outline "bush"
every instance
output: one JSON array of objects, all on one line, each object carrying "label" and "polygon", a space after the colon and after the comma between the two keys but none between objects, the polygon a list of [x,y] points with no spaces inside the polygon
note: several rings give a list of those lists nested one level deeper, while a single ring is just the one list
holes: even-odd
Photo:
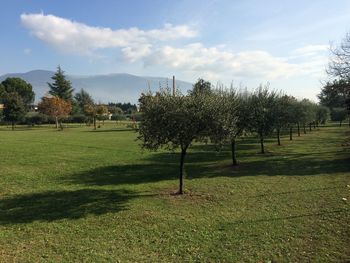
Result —
[{"label": "bush", "polygon": [[49,119],[47,115],[41,113],[35,112],[30,112],[26,114],[24,122],[25,122],[25,124],[33,126],[36,125],[40,125],[48,122]]},{"label": "bush", "polygon": [[111,116],[111,120],[117,121],[121,121],[126,120],[126,116],[123,114],[115,114]]},{"label": "bush", "polygon": [[86,115],[82,114],[77,114],[70,116],[69,121],[69,122],[74,123],[85,123],[89,121],[89,119]]},{"label": "bush", "polygon": [[136,113],[138,112],[131,114],[127,114],[126,116],[129,120],[138,122],[143,120],[143,116],[142,113]]},{"label": "bush", "polygon": [[331,112],[331,119],[332,121],[336,121],[340,122],[340,126],[345,119],[346,121],[347,115],[347,111],[345,109],[341,108],[333,108]]}]

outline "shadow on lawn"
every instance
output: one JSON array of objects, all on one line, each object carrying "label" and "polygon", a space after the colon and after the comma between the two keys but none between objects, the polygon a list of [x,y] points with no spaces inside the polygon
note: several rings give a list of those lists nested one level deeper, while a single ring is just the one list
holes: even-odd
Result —
[{"label": "shadow on lawn", "polygon": [[[260,155],[259,159],[246,159],[237,167],[230,166],[230,156],[229,152],[204,151],[202,147],[197,147],[197,151],[190,152],[186,157],[185,168],[186,179],[204,178],[225,177],[257,176],[261,175],[274,176],[278,175],[289,176],[309,176],[323,174],[332,174],[350,171],[350,159],[342,157],[338,159],[320,159],[315,156],[307,156],[304,154],[293,154],[284,156],[276,155]],[[179,170],[179,154],[165,153],[156,153],[149,158],[145,164],[119,165],[108,166],[102,167],[67,176],[63,178],[66,182],[75,184],[96,185],[100,186],[107,185],[138,184],[148,183],[166,180],[173,180],[178,178]],[[223,165],[223,160],[227,160],[224,164]]]},{"label": "shadow on lawn", "polygon": [[76,219],[84,217],[91,214],[94,215],[99,215],[111,212],[118,212],[126,209],[126,202],[130,199],[141,196],[129,191],[114,191],[87,189],[71,191],[52,191],[21,195],[0,200],[0,225],[19,223],[29,223],[35,221],[53,221],[63,219]]},{"label": "shadow on lawn", "polygon": [[111,129],[99,129],[95,130],[91,129],[92,130],[86,130],[82,132],[104,133],[123,132],[134,132],[136,131],[130,128],[113,128]]}]

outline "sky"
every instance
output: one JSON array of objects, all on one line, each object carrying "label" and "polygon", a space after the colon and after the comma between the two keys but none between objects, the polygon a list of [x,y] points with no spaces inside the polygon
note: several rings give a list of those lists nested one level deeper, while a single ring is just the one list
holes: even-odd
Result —
[{"label": "sky", "polygon": [[329,47],[338,45],[350,29],[350,1],[345,0],[331,1],[282,1],[188,0],[152,0],[104,1],[62,0],[58,1],[36,0],[2,0],[0,20],[0,75],[7,73],[24,72],[36,69],[55,70],[58,64],[69,75],[90,75],[120,73],[126,73],[144,76],[173,77],[193,83],[199,78],[203,78],[215,84],[221,83],[228,86],[232,83],[236,87],[246,87],[250,90],[269,83],[270,87],[300,98],[305,97],[316,101],[323,81],[328,78],[325,72],[330,54]]}]

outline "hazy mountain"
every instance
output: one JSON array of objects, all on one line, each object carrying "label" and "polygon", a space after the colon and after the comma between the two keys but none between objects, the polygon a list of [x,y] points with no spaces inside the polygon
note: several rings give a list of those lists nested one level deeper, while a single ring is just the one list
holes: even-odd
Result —
[{"label": "hazy mountain", "polygon": [[[76,92],[83,88],[92,95],[97,102],[129,102],[136,103],[141,93],[148,90],[149,86],[154,91],[159,89],[159,86],[166,87],[167,85],[172,88],[172,79],[170,79],[159,77],[152,77],[138,76],[122,73],[117,74],[81,76],[71,75],[67,75],[67,77],[71,82]],[[26,73],[11,73],[0,76],[0,81],[2,81],[8,77],[20,77],[32,85],[36,95],[35,101],[38,102],[42,96],[43,96],[49,91],[47,82],[52,82],[51,78],[55,72],[43,70],[34,70]],[[192,88],[192,84],[188,82],[177,80],[175,85],[184,92]]]}]

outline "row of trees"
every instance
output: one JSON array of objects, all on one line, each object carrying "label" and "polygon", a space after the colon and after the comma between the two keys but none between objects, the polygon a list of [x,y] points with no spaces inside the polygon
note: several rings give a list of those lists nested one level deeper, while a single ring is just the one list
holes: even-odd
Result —
[{"label": "row of trees", "polygon": [[232,165],[237,165],[236,152],[236,139],[247,134],[256,134],[259,140],[261,148],[261,153],[265,153],[264,140],[275,133],[278,145],[281,145],[281,129],[289,129],[289,139],[293,140],[293,131],[296,130],[298,135],[325,123],[329,117],[329,111],[327,107],[318,105],[306,99],[300,101],[292,97],[270,89],[268,85],[261,86],[251,93],[244,91],[239,92],[232,88],[228,90],[223,88],[213,89],[209,82],[200,79],[186,96],[178,91],[174,96],[169,89],[164,89],[154,94],[150,92],[142,95],[139,100],[141,112],[143,116],[139,126],[139,137],[144,148],[155,150],[159,148],[165,148],[171,150],[180,149],[179,194],[183,193],[184,160],[188,149],[194,141],[211,141],[219,147],[226,144],[231,144],[232,160]]},{"label": "row of trees", "polygon": [[52,83],[48,83],[49,89],[49,94],[41,99],[38,105],[38,113],[31,112],[35,109],[33,105],[35,95],[30,84],[19,78],[8,78],[0,84],[0,104],[5,105],[2,113],[4,121],[12,124],[12,130],[17,122],[22,122],[40,124],[54,119],[57,128],[63,129],[62,121],[70,119],[76,122],[92,124],[96,130],[96,120],[103,120],[108,119],[111,114],[115,120],[121,120],[129,116],[134,116],[137,110],[136,106],[129,103],[111,103],[107,104],[95,103],[91,95],[82,89],[75,94],[71,83],[66,77],[62,69],[58,67],[56,72],[52,78]]}]

